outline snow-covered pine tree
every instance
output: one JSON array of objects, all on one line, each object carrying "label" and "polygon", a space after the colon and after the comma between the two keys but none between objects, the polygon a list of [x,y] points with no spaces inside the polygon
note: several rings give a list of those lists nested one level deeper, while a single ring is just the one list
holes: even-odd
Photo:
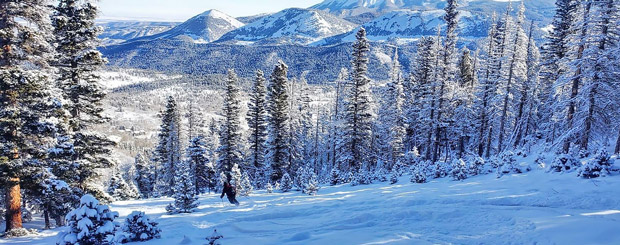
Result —
[{"label": "snow-covered pine tree", "polygon": [[191,179],[189,166],[186,162],[182,162],[177,168],[175,175],[175,185],[173,188],[173,192],[174,202],[168,205],[166,209],[168,213],[189,213],[193,212],[198,205],[194,184],[192,179]]},{"label": "snow-covered pine tree", "polygon": [[48,1],[42,0],[10,0],[0,2],[0,17],[1,21],[0,30],[0,164],[0,185],[5,186],[6,196],[6,232],[22,228],[22,206],[21,186],[36,180],[31,178],[23,178],[43,169],[46,145],[53,143],[58,120],[53,118],[63,116],[64,112],[60,108],[62,104],[59,100],[52,97],[51,82],[48,75],[50,71],[48,64],[53,47],[49,44],[51,29],[49,18],[50,10]]},{"label": "snow-covered pine tree", "polygon": [[288,89],[289,86],[287,77],[288,67],[284,62],[280,61],[272,73],[268,90],[268,100],[269,116],[268,137],[267,146],[268,144],[267,154],[268,162],[272,169],[271,178],[272,181],[279,181],[289,169],[291,163],[290,126],[290,105]]},{"label": "snow-covered pine tree", "polygon": [[492,133],[491,119],[492,113],[490,104],[491,99],[495,97],[496,85],[494,79],[499,71],[499,67],[495,66],[500,58],[500,55],[497,48],[498,42],[496,41],[498,29],[496,13],[493,13],[491,25],[486,40],[486,57],[481,79],[477,89],[477,98],[475,108],[479,111],[478,122],[478,134],[476,139],[477,145],[477,154],[482,157],[483,155],[488,158],[490,154],[490,145]]},{"label": "snow-covered pine tree", "polygon": [[264,155],[266,152],[267,128],[267,104],[266,97],[267,93],[263,71],[258,70],[250,93],[250,98],[248,105],[247,120],[249,128],[249,155],[250,157],[249,162],[255,170],[254,177],[258,188],[263,188],[262,184],[267,176],[263,176],[264,172],[260,170],[264,169],[265,162]]},{"label": "snow-covered pine tree", "polygon": [[592,178],[604,177],[610,174],[612,162],[611,162],[609,153],[605,150],[601,148],[596,154],[594,158],[589,160],[582,166],[578,170],[578,176],[589,179]]},{"label": "snow-covered pine tree", "polygon": [[124,243],[129,242],[135,242],[151,240],[160,238],[161,229],[158,228],[158,223],[150,220],[148,216],[143,212],[138,211],[134,211],[128,215],[121,229],[122,233],[122,238],[117,239]]},{"label": "snow-covered pine tree", "polygon": [[432,153],[432,161],[435,162],[439,160],[443,121],[448,121],[441,116],[447,116],[444,103],[446,100],[446,88],[449,82],[453,81],[456,69],[454,61],[455,60],[454,56],[456,53],[456,43],[458,38],[457,33],[459,11],[457,9],[458,5],[456,0],[447,0],[445,11],[444,19],[447,23],[445,40],[444,44],[444,48],[441,53],[442,56],[440,73],[438,77],[438,83],[436,98],[436,114],[437,112],[434,134]]},{"label": "snow-covered pine tree", "polygon": [[465,47],[462,52],[459,63],[457,75],[457,83],[452,83],[448,86],[451,94],[451,99],[450,103],[452,111],[452,118],[450,121],[451,126],[449,131],[454,138],[456,138],[457,144],[457,158],[461,158],[465,155],[470,138],[473,133],[472,129],[475,128],[475,113],[473,109],[473,92],[475,80],[475,65],[469,50]]},{"label": "snow-covered pine tree", "polygon": [[66,134],[70,136],[73,146],[73,155],[64,160],[71,173],[76,179],[70,179],[69,184],[76,185],[90,193],[96,193],[91,184],[98,175],[97,169],[110,167],[114,164],[110,157],[111,149],[116,143],[101,134],[97,133],[92,130],[94,126],[102,124],[109,120],[103,113],[102,101],[106,94],[100,82],[99,70],[104,67],[106,61],[97,49],[99,43],[98,36],[103,30],[94,23],[98,13],[98,8],[92,1],[60,0],[55,9],[52,19],[54,31],[56,54],[53,65],[58,71],[58,84],[64,98],[63,106],[69,113],[69,127]]},{"label": "snow-covered pine tree", "polygon": [[[604,147],[609,142],[608,135],[613,135],[612,128],[617,125],[618,113],[620,109],[620,83],[617,83],[620,79],[620,60],[619,49],[620,41],[618,37],[620,33],[620,28],[618,24],[620,16],[620,3],[613,0],[594,0],[588,17],[583,18],[587,20],[587,33],[585,39],[580,41],[587,43],[583,56],[583,73],[584,83],[576,97],[577,105],[584,105],[576,111],[580,122],[576,124],[580,135],[579,142],[580,149],[587,152],[594,144],[598,143],[598,147]],[[608,120],[610,118],[617,120]]]},{"label": "snow-covered pine tree", "polygon": [[368,54],[370,50],[370,44],[367,38],[365,29],[362,26],[356,35],[356,42],[353,44],[351,82],[346,100],[344,133],[341,147],[343,151],[338,161],[347,168],[356,173],[360,170],[362,166],[367,166],[371,153],[371,136],[373,118],[372,103],[372,94],[370,88],[370,84],[371,80],[367,77],[369,59]]},{"label": "snow-covered pine tree", "polygon": [[[523,27],[525,15],[525,8],[523,2],[518,11],[516,22],[513,23],[511,19],[507,13],[506,18],[509,42],[509,46],[507,54],[507,73],[505,79],[500,85],[501,93],[499,94],[501,103],[499,123],[498,134],[498,149],[500,152],[506,148],[505,141],[506,133],[512,131],[514,126],[513,121],[510,116],[514,114],[513,111],[515,109],[510,106],[510,99],[515,97],[515,87],[523,85],[527,79],[527,64],[526,64],[528,40]],[[511,12],[511,5],[510,3],[506,12]]]},{"label": "snow-covered pine tree", "polygon": [[205,239],[207,239],[209,243],[207,244],[212,245],[221,245],[220,241],[217,240],[224,238],[223,237],[222,235],[218,233],[216,229],[214,229],[214,231],[210,236]]},{"label": "snow-covered pine tree", "polygon": [[238,82],[238,78],[234,70],[229,70],[228,73],[226,83],[226,93],[224,99],[223,114],[225,119],[222,130],[220,132],[220,147],[218,150],[219,159],[218,160],[217,167],[218,171],[226,173],[230,181],[231,176],[230,172],[235,165],[240,166],[243,160],[241,123],[241,97]]},{"label": "snow-covered pine tree", "polygon": [[134,199],[139,197],[139,193],[134,189],[130,187],[122,175],[119,170],[116,170],[114,174],[111,178],[109,184],[107,192],[116,200],[122,201],[127,200]]},{"label": "snow-covered pine tree", "polygon": [[253,187],[248,174],[246,173],[248,172],[244,172],[241,177],[240,183],[238,184],[239,188],[237,189],[239,190],[238,192],[240,196],[248,196],[252,193],[253,189]]},{"label": "snow-covered pine tree", "polygon": [[333,168],[330,174],[330,185],[336,185],[342,183],[341,175],[339,170],[337,168]]},{"label": "snow-covered pine tree", "polygon": [[160,115],[162,119],[162,123],[160,127],[159,137],[159,141],[154,153],[154,158],[158,165],[156,172],[161,173],[157,175],[157,180],[156,189],[157,195],[171,196],[173,194],[172,189],[175,185],[175,180],[174,176],[177,171],[177,167],[181,164],[180,121],[180,116],[177,106],[176,100],[170,95],[167,100],[166,108]]},{"label": "snow-covered pine tree", "polygon": [[134,163],[136,169],[134,177],[137,185],[138,190],[143,198],[147,198],[152,197],[156,181],[156,176],[154,166],[152,166],[149,160],[142,154],[137,154],[135,158]]},{"label": "snow-covered pine tree", "polygon": [[383,156],[382,161],[386,164],[388,169],[391,169],[394,164],[404,156],[404,138],[406,133],[403,109],[405,97],[403,85],[403,80],[400,62],[398,60],[398,50],[396,50],[394,55],[392,67],[390,74],[391,79],[383,95],[383,102],[379,111],[378,140],[379,148],[385,148],[377,153]]},{"label": "snow-covered pine tree", "polygon": [[287,172],[285,172],[282,177],[279,188],[282,192],[287,192],[292,189],[293,185],[293,182],[290,176]]},{"label": "snow-covered pine tree", "polygon": [[98,200],[96,200],[92,195],[88,194],[80,198],[80,206],[72,211],[66,216],[68,231],[60,233],[57,244],[67,245],[90,244],[114,244],[115,233],[119,225],[118,223],[114,222],[114,219],[118,217],[118,213],[111,211],[107,205],[100,205]]},{"label": "snow-covered pine tree", "polygon": [[561,65],[563,59],[567,56],[570,46],[569,39],[569,35],[575,31],[573,27],[575,19],[575,12],[579,3],[577,0],[556,0],[555,14],[551,24],[553,28],[546,38],[546,42],[542,47],[542,60],[540,76],[541,82],[541,90],[539,98],[541,102],[541,109],[539,113],[542,123],[541,127],[547,140],[555,140],[557,132],[559,118],[564,116],[561,111],[557,113],[554,108],[558,98],[554,86],[561,74],[565,74],[565,67]]},{"label": "snow-covered pine tree", "polygon": [[308,179],[308,183],[305,184],[304,190],[303,192],[309,195],[315,195],[318,191],[320,188],[317,175],[315,173],[311,173],[310,177]]},{"label": "snow-covered pine tree", "polygon": [[344,116],[345,106],[345,95],[348,94],[347,90],[348,86],[347,82],[349,79],[348,77],[349,73],[346,68],[342,68],[338,76],[336,83],[336,92],[333,108],[333,112],[331,116],[330,141],[329,147],[330,147],[331,153],[329,157],[331,161],[332,169],[336,169],[340,168],[337,161],[339,157],[339,155],[343,150],[340,143],[342,139],[343,120]]},{"label": "snow-covered pine tree", "polygon": [[80,190],[69,186],[67,183],[59,179],[47,170],[41,173],[40,179],[42,180],[36,191],[36,198],[32,202],[36,203],[43,212],[43,214],[45,225],[45,229],[51,229],[51,219],[55,219],[57,227],[63,226],[65,216],[79,203],[80,197]]},{"label": "snow-covered pine tree", "polygon": [[454,158],[452,162],[452,170],[450,174],[454,180],[458,181],[463,180],[467,178],[467,166],[464,160],[459,158],[459,159]]},{"label": "snow-covered pine tree", "polygon": [[197,136],[190,140],[190,144],[186,150],[186,157],[193,175],[194,180],[195,192],[198,194],[205,192],[209,187],[209,181],[214,178],[215,172],[211,167],[212,165],[209,161],[207,153],[206,147],[203,136]]}]

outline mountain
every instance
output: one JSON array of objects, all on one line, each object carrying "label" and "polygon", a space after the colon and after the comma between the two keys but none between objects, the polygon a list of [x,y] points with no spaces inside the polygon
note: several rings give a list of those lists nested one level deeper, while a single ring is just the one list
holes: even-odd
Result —
[{"label": "mountain", "polygon": [[102,41],[102,45],[106,46],[121,43],[128,40],[158,34],[169,30],[179,24],[178,22],[158,22],[136,21],[103,21],[96,23],[102,27],[104,31],[99,37]]},{"label": "mountain", "polygon": [[224,35],[218,42],[224,42],[236,44],[299,44],[304,45],[332,36],[348,32],[356,27],[356,25],[347,21],[320,10],[310,9],[291,8],[261,18],[236,30],[230,32]]},{"label": "mountain", "polygon": [[[379,16],[399,9],[427,11],[428,10],[439,10],[445,8],[445,0],[326,0],[310,8],[323,10],[352,21],[360,20],[359,24],[363,24],[368,20],[369,16]],[[458,0],[459,9],[463,11],[468,11],[489,16],[494,12],[500,13],[504,11],[509,1],[505,0]],[[528,10],[525,15],[530,19],[548,24],[549,18],[553,16],[555,7],[555,0],[532,0],[530,1],[525,1],[525,5]],[[512,4],[516,7],[520,2],[515,0]]]},{"label": "mountain", "polygon": [[250,16],[238,17],[236,19],[243,23],[248,24],[260,19],[270,14],[263,13],[263,14],[254,15]]},{"label": "mountain", "polygon": [[194,17],[165,32],[151,36],[143,37],[131,40],[129,41],[148,41],[160,39],[182,39],[192,41],[198,43],[209,43],[218,39],[223,35],[244,25],[242,22],[224,13],[217,10],[209,10]]}]

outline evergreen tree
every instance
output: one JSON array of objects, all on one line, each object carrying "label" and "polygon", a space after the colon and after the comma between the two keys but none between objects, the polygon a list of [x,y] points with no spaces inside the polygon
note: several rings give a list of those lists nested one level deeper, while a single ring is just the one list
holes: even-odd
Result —
[{"label": "evergreen tree", "polygon": [[147,198],[152,197],[156,181],[156,176],[154,167],[150,165],[152,164],[142,154],[138,154],[135,158],[134,164],[136,169],[135,175],[135,179],[137,186],[138,190],[143,198]]},{"label": "evergreen tree", "polygon": [[118,217],[118,213],[110,210],[108,206],[99,204],[99,202],[92,195],[86,194],[80,200],[80,206],[69,213],[66,218],[69,229],[67,232],[60,233],[58,244],[68,245],[89,244],[113,244],[114,242],[115,233],[120,225],[113,220]]},{"label": "evergreen tree", "polygon": [[181,164],[180,126],[180,116],[177,106],[176,100],[171,96],[169,96],[167,102],[166,109],[161,113],[162,123],[160,127],[159,138],[159,142],[154,153],[155,161],[158,165],[158,173],[157,178],[156,191],[158,195],[164,195],[169,196],[173,194],[172,189],[175,185],[175,180],[174,176],[177,171],[177,167]]},{"label": "evergreen tree", "polygon": [[278,181],[283,177],[284,173],[288,171],[291,164],[290,125],[290,105],[288,89],[288,80],[287,78],[288,66],[281,61],[276,66],[271,76],[271,80],[268,91],[269,105],[269,131],[267,145],[268,145],[267,156],[269,163],[272,169],[271,178],[272,181]]},{"label": "evergreen tree", "polygon": [[387,163],[388,169],[391,169],[394,164],[404,156],[405,121],[403,113],[404,99],[405,99],[402,74],[400,64],[398,60],[398,52],[396,49],[392,66],[391,79],[387,86],[384,96],[385,97],[379,113],[381,131],[379,129],[379,134],[380,140],[378,140],[378,144],[385,146],[383,162]]},{"label": "evergreen tree", "polygon": [[[287,172],[285,172],[282,177],[281,182],[279,188],[282,192],[287,192],[292,189],[293,182],[290,176]],[[278,189],[277,187],[276,189]]]},{"label": "evergreen tree", "polygon": [[187,163],[181,163],[178,167],[175,176],[175,186],[173,187],[173,191],[174,203],[169,204],[166,208],[168,213],[189,213],[193,212],[198,205],[194,184],[192,180],[190,175],[190,171],[189,167]]},{"label": "evergreen tree", "polygon": [[225,173],[230,181],[232,167],[236,165],[238,166],[242,164],[243,156],[242,150],[241,119],[241,106],[240,93],[237,75],[233,70],[229,70],[226,85],[226,94],[224,98],[224,104],[223,111],[225,119],[222,130],[220,132],[220,147],[218,150],[219,159],[218,160],[218,170]]},{"label": "evergreen tree", "polygon": [[340,147],[344,150],[339,160],[342,164],[352,171],[357,172],[364,166],[368,165],[371,152],[371,137],[373,113],[372,108],[372,96],[370,88],[370,80],[367,75],[367,68],[369,60],[368,54],[370,50],[370,45],[364,28],[360,28],[356,35],[357,40],[353,46],[353,58],[352,63],[351,82],[346,101],[344,133],[342,142]]},{"label": "evergreen tree", "polygon": [[202,193],[209,188],[210,182],[214,179],[215,171],[212,167],[212,165],[209,161],[205,144],[202,136],[197,136],[190,140],[190,144],[186,150],[187,160],[191,169],[194,180],[195,192],[198,194]]},{"label": "evergreen tree", "polygon": [[[256,77],[250,95],[250,99],[248,106],[247,119],[249,127],[249,132],[250,158],[249,162],[256,172],[254,178],[262,181],[266,176],[261,176],[265,173],[261,171],[264,167],[265,160],[264,155],[266,151],[267,125],[267,105],[266,96],[267,92],[265,84],[266,79],[265,79],[262,71],[258,70],[256,73]],[[257,186],[260,188],[263,186]]]},{"label": "evergreen tree", "polygon": [[496,65],[499,58],[499,53],[497,47],[498,42],[496,41],[498,29],[498,26],[496,22],[496,15],[494,12],[492,19],[491,27],[488,32],[488,36],[486,40],[487,44],[486,50],[486,58],[482,76],[480,83],[477,88],[477,98],[475,108],[479,111],[478,122],[478,134],[476,139],[477,145],[477,152],[480,157],[486,152],[485,157],[488,157],[490,153],[490,144],[492,132],[492,127],[490,121],[492,114],[490,103],[492,98],[495,97],[495,87],[496,89],[494,78],[499,69]]},{"label": "evergreen tree", "polygon": [[122,231],[122,238],[119,238],[123,243],[130,242],[146,241],[160,238],[161,229],[158,228],[158,223],[150,220],[148,216],[143,212],[138,211],[134,211],[128,215],[121,229]]},{"label": "evergreen tree", "polygon": [[138,198],[139,194],[137,190],[131,187],[123,177],[119,171],[115,171],[117,172],[111,177],[109,185],[107,192],[116,200],[122,201],[127,200]]},{"label": "evergreen tree", "polygon": [[109,119],[103,115],[103,108],[102,101],[106,94],[100,82],[99,70],[107,63],[97,48],[99,44],[98,35],[103,31],[94,23],[98,13],[98,8],[89,1],[67,0],[60,0],[52,16],[55,38],[56,56],[53,64],[59,74],[57,82],[64,98],[63,106],[69,113],[69,126],[66,133],[71,139],[73,155],[59,161],[60,164],[64,164],[77,179],[69,182],[91,193],[95,193],[88,184],[97,177],[97,169],[110,167],[114,164],[110,158],[111,148],[115,143],[103,135],[92,131],[94,126],[106,123]]},{"label": "evergreen tree", "polygon": [[22,228],[21,188],[29,185],[34,186],[35,179],[25,177],[42,171],[44,166],[45,148],[54,143],[58,120],[53,118],[63,116],[60,100],[53,98],[50,85],[48,61],[53,47],[49,44],[51,29],[49,18],[50,11],[47,0],[9,0],[0,2],[0,50],[0,185],[5,186],[6,196],[6,232]]}]

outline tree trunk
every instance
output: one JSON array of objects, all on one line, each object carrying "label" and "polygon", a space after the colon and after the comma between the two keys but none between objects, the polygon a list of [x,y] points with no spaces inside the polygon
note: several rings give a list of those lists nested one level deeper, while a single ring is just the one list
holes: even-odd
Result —
[{"label": "tree trunk", "polygon": [[23,228],[22,223],[21,200],[20,184],[19,183],[21,179],[14,177],[9,179],[7,191],[6,196],[6,232],[16,229]]},{"label": "tree trunk", "polygon": [[47,206],[46,204],[46,209],[45,207],[43,215],[44,217],[45,225],[44,229],[50,229],[51,227],[49,213],[48,209],[50,208],[48,207]]},{"label": "tree trunk", "polygon": [[616,145],[614,153],[616,154],[620,154],[620,131],[618,134],[617,142],[616,140]]}]

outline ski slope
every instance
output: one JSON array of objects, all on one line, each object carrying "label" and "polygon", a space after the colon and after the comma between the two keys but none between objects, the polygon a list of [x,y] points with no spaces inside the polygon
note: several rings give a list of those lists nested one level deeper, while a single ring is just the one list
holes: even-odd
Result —
[{"label": "ski slope", "polygon": [[[403,176],[397,184],[381,183],[354,187],[347,185],[323,187],[316,196],[309,196],[296,192],[269,194],[258,190],[250,198],[240,197],[241,206],[237,207],[220,201],[218,194],[202,195],[197,212],[189,214],[167,215],[164,207],[173,200],[168,198],[117,202],[110,207],[124,217],[134,210],[144,211],[159,223],[163,231],[161,239],[148,241],[141,244],[206,244],[205,238],[216,229],[223,235],[222,244],[572,244],[620,244],[620,176],[615,176],[591,180],[579,179],[575,173],[563,174],[552,174],[537,170],[526,174],[505,176],[499,179],[493,174],[478,176],[459,182],[444,178],[421,184],[409,183],[409,176]],[[0,238],[0,244],[54,244],[58,229],[44,232],[39,236],[7,240]]]}]

